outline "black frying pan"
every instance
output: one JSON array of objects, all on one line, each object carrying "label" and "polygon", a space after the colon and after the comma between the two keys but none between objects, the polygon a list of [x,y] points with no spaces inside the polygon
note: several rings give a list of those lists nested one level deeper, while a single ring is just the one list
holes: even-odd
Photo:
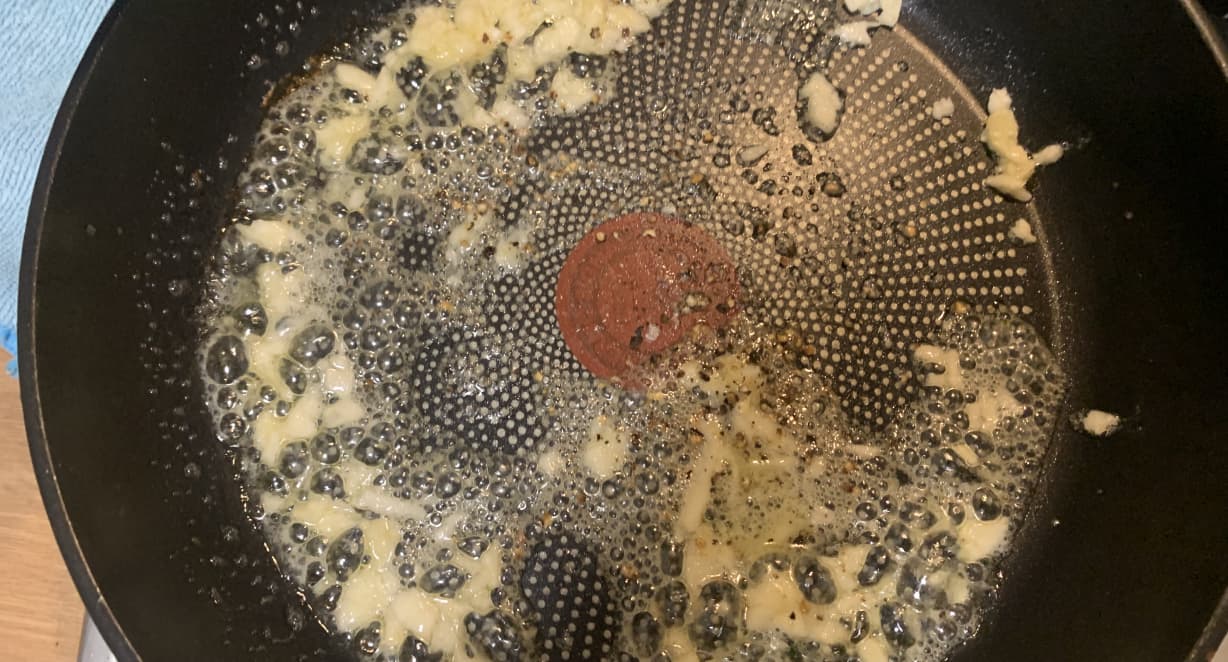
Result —
[{"label": "black frying pan", "polygon": [[[259,533],[246,523],[229,462],[210,440],[193,361],[198,329],[191,319],[206,256],[229,203],[225,196],[260,120],[259,100],[303,62],[390,2],[330,2],[308,11],[299,3],[245,0],[181,3],[134,0],[117,3],[88,52],[64,103],[45,156],[32,206],[25,247],[20,312],[22,386],[33,458],[55,532],[88,609],[121,660],[341,659],[271,564]],[[955,656],[967,660],[1207,660],[1228,624],[1221,602],[1228,576],[1228,420],[1219,409],[1228,398],[1224,292],[1228,280],[1228,89],[1224,46],[1203,14],[1176,0],[1002,2],[913,0],[903,21],[975,90],[1008,82],[1033,132],[1085,138],[1085,147],[1063,162],[1038,203],[1050,237],[1064,327],[1078,332],[1056,340],[1074,382],[1071,402],[1105,404],[1131,416],[1130,428],[1105,442],[1089,442],[1064,427],[1047,478],[1049,496],[1030,516],[1023,545],[1010,561],[1000,609],[978,639]]]}]

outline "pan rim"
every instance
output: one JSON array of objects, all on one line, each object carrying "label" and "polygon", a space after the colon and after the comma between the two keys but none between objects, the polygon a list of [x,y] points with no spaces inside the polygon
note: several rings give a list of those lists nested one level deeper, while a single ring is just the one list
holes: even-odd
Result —
[{"label": "pan rim", "polygon": [[[1214,24],[1214,20],[1198,0],[1180,0],[1180,4],[1199,34],[1224,78],[1228,83],[1228,40],[1223,32]],[[1209,662],[1220,648],[1228,643],[1228,588],[1226,588],[1198,638],[1195,642],[1186,658],[1187,662]]]},{"label": "pan rim", "polygon": [[124,662],[136,661],[140,658],[112,612],[80,547],[60,489],[43,420],[36,356],[37,340],[34,319],[37,300],[36,281],[44,218],[60,157],[80,101],[90,81],[96,64],[128,6],[130,0],[115,0],[101,22],[79,62],[58,109],[42,155],[31,198],[23,241],[18,294],[18,360],[20,392],[27,440],[39,490],[58,547],[89,618],[93,621],[114,656]]},{"label": "pan rim", "polygon": [[1180,3],[1199,33],[1224,77],[1228,82],[1228,39],[1213,22],[1214,20],[1198,0],[1180,0]]}]

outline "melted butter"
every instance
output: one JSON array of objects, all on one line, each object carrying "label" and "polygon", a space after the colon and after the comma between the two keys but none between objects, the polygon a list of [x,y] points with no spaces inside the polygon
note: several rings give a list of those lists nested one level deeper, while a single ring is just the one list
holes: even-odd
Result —
[{"label": "melted butter", "polygon": [[[616,481],[642,470],[644,457],[629,440],[647,438],[637,407],[663,415],[670,425],[653,433],[686,448],[684,453],[648,467],[679,471],[678,485],[663,488],[656,519],[685,549],[681,579],[694,599],[708,582],[721,578],[745,587],[742,619],[758,640],[780,647],[784,637],[839,642],[867,662],[904,654],[884,640],[877,607],[895,597],[901,567],[891,566],[876,585],[865,586],[857,579],[871,550],[850,521],[854,503],[875,501],[878,490],[936,504],[967,503],[953,480],[920,492],[861,469],[893,453],[880,439],[854,444],[837,413],[791,418],[779,387],[792,373],[754,364],[740,350],[683,366],[678,391],[655,393],[640,404],[586,405],[553,413],[578,420],[567,435],[550,436],[547,450],[527,458],[538,474],[526,504],[539,509],[546,494],[575,489],[588,478]],[[499,90],[490,109],[482,109],[466,84],[470,68],[504,46],[510,79],[531,77],[541,66],[560,66],[547,97],[549,113],[568,114],[613,97],[609,78],[580,79],[565,66],[570,53],[606,54],[625,49],[666,2],[613,3],[591,0],[462,0],[419,10],[406,44],[386,54],[384,67],[375,75],[343,61],[321,73],[322,96],[346,87],[364,98],[340,110],[328,105],[328,120],[315,126],[323,186],[310,192],[320,213],[337,203],[349,210],[366,210],[374,196],[403,194],[391,177],[364,176],[361,186],[347,161],[357,143],[393,125],[407,126],[417,109],[398,87],[395,74],[415,56],[432,65],[428,80],[455,74],[463,81],[455,110],[469,127],[502,124],[524,131],[542,116],[542,111]],[[442,496],[388,489],[391,468],[370,467],[353,459],[354,438],[333,468],[346,486],[341,499],[311,492],[311,473],[290,481],[289,496],[258,492],[266,513],[280,513],[328,543],[360,527],[367,559],[344,584],[333,618],[337,630],[353,633],[378,622],[380,651],[392,655],[410,633],[449,658],[480,656],[464,627],[465,617],[494,610],[491,595],[506,569],[496,544],[476,559],[455,551],[481,515],[491,515],[469,500],[445,509]],[[355,380],[363,356],[343,350],[343,329],[329,299],[337,272],[318,236],[350,227],[341,216],[321,213],[320,225],[300,225],[280,212],[236,228],[243,242],[275,254],[288,253],[301,269],[262,263],[241,296],[255,295],[269,316],[267,333],[242,336],[250,363],[247,406],[264,385],[278,389],[278,396],[250,424],[250,442],[260,453],[261,471],[275,468],[285,445],[353,426],[361,435],[393,416],[369,396],[375,385]],[[484,199],[435,212],[420,225],[438,244],[444,280],[421,279],[451,297],[418,312],[452,314],[466,327],[474,322],[456,310],[468,287],[524,267],[540,227],[503,227]],[[923,377],[924,385],[970,390],[979,397],[966,411],[976,430],[994,429],[1002,417],[1018,412],[1004,387],[997,392],[972,370],[960,370],[960,350],[934,343],[917,347],[916,359],[948,368]],[[299,331],[321,321],[335,328],[338,349],[315,365],[307,389],[298,397],[285,392],[279,369]],[[752,568],[766,554],[816,553],[824,545],[819,562],[831,576],[838,594],[829,604],[808,603],[786,570],[751,580]],[[415,536],[425,551],[410,552],[421,573],[445,549],[467,579],[453,597],[427,593],[398,575],[397,543]],[[957,537],[959,559],[992,557],[1005,549],[1011,529],[1008,517],[984,523],[970,517],[957,528],[944,520],[918,538],[943,529]],[[816,73],[798,94],[807,101],[807,120],[828,134],[838,127],[842,100],[828,78]],[[663,647],[676,662],[699,658],[686,626],[666,628]],[[948,568],[928,574],[929,586],[945,587],[953,603],[971,599],[970,582]],[[859,4],[868,26],[891,25],[898,18],[899,2],[871,0]],[[550,518],[504,512],[496,517],[517,535]],[[432,177],[415,157],[396,176],[442,182],[456,170]],[[848,624],[864,610],[869,634],[857,644],[849,642]],[[967,443],[951,449],[971,468],[986,466]],[[332,569],[310,592],[318,595],[339,583]],[[545,164],[542,170],[565,174],[581,166],[563,161]],[[467,379],[463,398],[481,392],[482,379]],[[920,634],[920,609],[906,614],[911,631]],[[510,534],[506,548],[523,555],[522,541]],[[285,544],[285,532],[269,527],[272,542]],[[428,453],[415,468],[436,470]],[[802,390],[827,399],[823,385]],[[700,613],[694,600],[687,614],[688,624]]]},{"label": "melted butter", "polygon": [[1118,415],[1111,413],[1093,409],[1086,412],[1079,423],[1083,431],[1094,436],[1104,437],[1112,434],[1118,430],[1121,424],[1121,419]]},{"label": "melted butter", "polygon": [[[406,44],[388,55],[385,77],[390,77],[413,56],[421,57],[434,70],[466,69],[488,58],[502,45],[507,47],[506,59],[509,77],[530,81],[539,68],[557,63],[572,52],[605,54],[625,51],[636,37],[650,29],[649,19],[659,14],[668,2],[660,0],[642,0],[625,3],[610,3],[604,0],[545,0],[529,3],[518,0],[460,0],[453,5],[420,8]],[[573,112],[598,100],[588,83],[563,73],[563,79],[555,77],[555,91],[560,109],[565,113]],[[515,126],[523,123],[518,114],[505,105],[488,114],[472,104],[461,116],[464,123],[480,126],[498,118]]]},{"label": "melted butter", "polygon": [[682,536],[690,536],[698,532],[711,497],[711,488],[713,477],[729,463],[731,458],[723,438],[723,433],[720,423],[711,416],[704,416],[692,421],[692,429],[699,434],[703,445],[697,450],[698,456],[689,470],[689,480],[676,517],[675,527]]},{"label": "melted butter", "polygon": [[316,131],[318,161],[322,167],[335,170],[341,168],[351,153],[356,143],[368,133],[370,121],[365,115],[356,114],[347,116],[330,118],[325,124]]},{"label": "melted butter", "polygon": [[843,627],[837,622],[828,620],[830,613],[805,598],[788,572],[773,569],[751,586],[745,593],[747,627],[753,630],[769,631],[776,630],[796,639],[824,641],[835,640],[843,636]]},{"label": "melted butter", "polygon": [[[432,649],[449,655],[471,657],[463,652],[468,639],[464,624],[465,617],[473,612],[486,613],[493,608],[490,598],[491,591],[499,585],[499,564],[497,551],[489,550],[476,560],[466,557],[458,557],[455,562],[470,575],[461,591],[453,599],[432,595],[418,589],[400,589],[389,592],[393,597],[381,612],[384,617],[388,644],[382,646],[385,652],[392,653],[396,651],[395,643],[403,640],[406,635],[412,634],[425,643]],[[477,655],[476,660],[486,656]]]},{"label": "melted butter", "polygon": [[416,589],[409,589],[398,592],[385,611],[385,624],[389,641],[398,641],[411,634],[428,645],[433,650],[455,654],[463,648],[467,639],[463,623],[466,615],[470,613],[469,607],[462,602],[441,598]]},{"label": "melted butter", "polygon": [[839,123],[839,114],[843,106],[843,101],[839,92],[823,73],[817,72],[809,77],[799,92],[799,98],[806,103],[806,119],[824,133],[829,135],[835,132]]},{"label": "melted butter", "polygon": [[[966,382],[960,363],[960,351],[922,343],[914,349],[913,355],[915,360],[925,365],[936,365],[942,368],[942,372],[926,372],[923,384],[944,389],[969,390],[975,394],[975,400],[965,405],[964,410],[967,416],[970,430],[991,433],[1005,417],[1019,415],[1025,407],[1008,391],[1005,378],[1000,375],[986,381],[970,384]],[[972,452],[966,445],[958,445],[956,449],[968,461],[967,454]]]},{"label": "melted butter", "polygon": [[976,390],[977,397],[976,401],[966,405],[965,409],[971,429],[987,433],[992,432],[1005,417],[1019,415],[1025,407],[1007,390],[1004,377],[990,381]]},{"label": "melted butter", "polygon": [[324,408],[324,397],[318,392],[311,392],[303,395],[295,401],[287,415],[278,417],[272,408],[266,408],[257,418],[252,427],[254,445],[264,458],[277,458],[286,443],[294,440],[307,438],[315,434],[319,427],[319,420]]},{"label": "melted butter", "polygon": [[243,239],[273,253],[279,253],[305,244],[305,238],[299,230],[283,222],[257,219],[248,224],[235,226]]},{"label": "melted butter", "polygon": [[834,29],[834,34],[841,42],[850,46],[859,47],[869,46],[872,42],[872,38],[869,31],[874,28],[879,27],[879,23],[875,21],[859,20],[842,24]]},{"label": "melted butter", "polygon": [[262,383],[273,384],[280,382],[280,362],[290,352],[290,342],[297,329],[291,322],[279,325],[265,334],[267,335],[247,343],[247,353],[250,363],[250,369]]},{"label": "melted butter", "polygon": [[947,96],[936,101],[931,108],[931,115],[934,119],[939,120],[951,117],[954,113],[955,109],[954,103],[952,99]]},{"label": "melted butter", "polygon": [[1009,231],[1010,236],[1021,241],[1024,245],[1036,243],[1037,239],[1033,232],[1032,226],[1026,219],[1020,218],[1013,223]]},{"label": "melted butter", "polygon": [[959,351],[928,344],[920,344],[914,350],[913,355],[916,361],[926,364],[934,364],[942,367],[942,372],[930,372],[925,375],[923,383],[927,386],[934,386],[946,389],[961,389],[965,383],[960,365]]},{"label": "melted butter", "polygon": [[[692,595],[697,595],[705,584],[716,579],[736,580],[747,575],[752,563],[769,552],[790,550],[793,537],[810,529],[821,517],[814,503],[805,499],[807,481],[813,480],[811,472],[798,468],[797,451],[800,444],[763,410],[764,372],[738,355],[724,355],[715,360],[715,368],[707,371],[691,361],[682,367],[684,383],[697,388],[712,401],[737,402],[725,417],[705,413],[692,420],[692,431],[702,439],[674,525],[675,535],[686,540],[686,560],[682,578]],[[895,584],[885,578],[875,590],[862,587],[856,577],[870,547],[865,545],[845,545],[836,557],[821,560],[836,584],[839,598],[825,606],[806,601],[789,574],[773,570],[752,584],[744,595],[747,627],[757,631],[774,631],[802,639],[833,641],[847,635],[841,621],[888,598]],[[704,514],[714,498],[724,504],[722,517],[709,523]]]},{"label": "melted butter", "polygon": [[599,415],[593,419],[586,439],[581,450],[581,462],[587,471],[600,480],[608,479],[621,469],[627,458],[627,445],[629,441],[624,431],[620,429],[609,416]]},{"label": "melted butter", "polygon": [[398,498],[388,494],[386,490],[365,488],[360,490],[352,501],[355,507],[389,518],[404,521],[421,521],[427,517],[427,511],[423,504],[417,501]]},{"label": "melted butter", "polygon": [[993,174],[985,180],[986,184],[1013,199],[1024,202],[1031,200],[1032,195],[1026,187],[1038,165],[1048,165],[1061,158],[1063,149],[1057,145],[1051,145],[1043,149],[1035,155],[1031,155],[1019,142],[1019,125],[1012,107],[1011,97],[1005,89],[999,88],[992,91],[987,106],[989,113],[981,139],[995,156],[997,163]]},{"label": "melted butter", "polygon": [[538,470],[546,476],[554,477],[559,475],[566,467],[566,461],[559,451],[552,449],[541,454],[537,463]]},{"label": "melted butter", "polygon": [[853,648],[862,662],[890,662],[893,652],[891,647],[882,635],[877,633],[859,643]]},{"label": "melted butter", "polygon": [[699,662],[698,652],[683,628],[679,627],[668,628],[664,635],[662,648],[672,662]]},{"label": "melted butter", "polygon": [[335,538],[357,525],[361,520],[361,515],[355,510],[343,501],[336,500],[329,497],[311,495],[304,501],[295,504],[293,512],[295,519],[307,525],[320,534],[330,539]]},{"label": "melted butter", "polygon": [[260,299],[268,318],[275,326],[286,319],[300,318],[313,312],[310,308],[309,288],[306,274],[301,270],[285,271],[276,263],[266,263],[258,267],[257,281],[260,288]]},{"label": "melted butter", "polygon": [[960,544],[958,555],[961,561],[970,563],[991,557],[1003,550],[1007,542],[1010,526],[1009,520],[1001,517],[987,522],[982,522],[972,517],[968,517],[956,530],[957,536]]},{"label": "melted butter", "polygon": [[731,578],[740,565],[741,560],[736,550],[719,540],[712,528],[705,525],[698,528],[687,543],[686,549],[687,561],[684,566],[682,578],[692,595],[705,584],[713,580]]},{"label": "melted butter", "polygon": [[577,76],[570,71],[564,70],[556,74],[551,85],[551,93],[560,110],[565,114],[572,114],[597,101],[600,97],[599,93],[588,81]]},{"label": "melted butter", "polygon": [[833,33],[843,44],[855,47],[864,47],[871,44],[870,30],[882,27],[892,28],[898,23],[902,9],[902,0],[844,0],[844,6],[850,13],[865,16],[871,16],[877,13],[871,20],[857,20],[844,23],[834,28]]}]

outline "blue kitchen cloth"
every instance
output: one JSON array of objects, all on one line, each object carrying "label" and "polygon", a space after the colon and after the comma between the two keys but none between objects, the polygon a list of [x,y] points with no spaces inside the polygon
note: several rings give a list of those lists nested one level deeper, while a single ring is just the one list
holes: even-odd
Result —
[{"label": "blue kitchen cloth", "polygon": [[[19,272],[25,225],[33,185],[51,126],[69,82],[90,40],[111,4],[111,0],[0,0],[0,340],[6,350],[15,356],[17,349],[16,325]],[[16,374],[16,364],[15,360],[8,365],[9,374]]]}]

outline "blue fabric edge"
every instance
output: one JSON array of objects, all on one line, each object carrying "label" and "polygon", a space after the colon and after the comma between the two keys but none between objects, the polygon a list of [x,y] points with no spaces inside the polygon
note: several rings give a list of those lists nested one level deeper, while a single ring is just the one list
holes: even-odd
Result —
[{"label": "blue fabric edge", "polygon": [[18,351],[17,334],[15,327],[7,326],[0,326],[0,343],[2,343],[3,347],[12,357],[6,366],[6,370],[9,375],[14,378],[18,376],[18,364],[17,355]]}]

